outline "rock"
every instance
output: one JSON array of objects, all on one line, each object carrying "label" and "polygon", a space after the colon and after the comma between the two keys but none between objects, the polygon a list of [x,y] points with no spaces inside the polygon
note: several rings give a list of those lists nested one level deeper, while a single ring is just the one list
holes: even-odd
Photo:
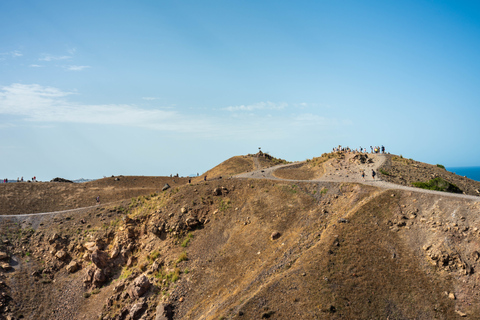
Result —
[{"label": "rock", "polygon": [[108,254],[105,252],[101,250],[95,250],[91,255],[91,260],[99,269],[103,269],[107,267],[108,266],[109,258]]},{"label": "rock", "polygon": [[69,183],[73,183],[73,181],[66,179],[58,177],[55,178],[49,181],[52,182],[58,182]]},{"label": "rock", "polygon": [[161,303],[157,305],[156,312],[155,320],[172,320],[173,318],[172,306],[169,304]]},{"label": "rock", "polygon": [[221,188],[215,188],[213,191],[213,195],[215,196],[219,196],[222,195],[222,191]]},{"label": "rock", "polygon": [[82,258],[86,261],[91,261],[90,253],[88,252],[89,251],[85,252]]},{"label": "rock", "polygon": [[162,260],[158,259],[156,260],[155,260],[151,267],[152,271],[158,271],[160,268],[164,263]]},{"label": "rock", "polygon": [[348,223],[348,220],[343,218],[341,218],[337,221],[340,223]]},{"label": "rock", "polygon": [[5,271],[9,271],[13,269],[9,263],[5,262],[1,262],[0,264],[0,268],[4,270]]},{"label": "rock", "polygon": [[455,310],[456,313],[461,317],[466,317],[467,315],[467,314],[459,310]]},{"label": "rock", "polygon": [[133,305],[129,312],[130,316],[130,319],[135,320],[139,319],[140,317],[144,312],[147,306],[147,304],[143,301],[142,301]]},{"label": "rock", "polygon": [[95,269],[93,268],[91,268],[87,270],[84,276],[83,281],[85,283],[91,283],[93,281],[93,277],[95,272]]},{"label": "rock", "polygon": [[136,260],[136,257],[134,256],[130,256],[127,261],[126,266],[128,268],[132,267]]},{"label": "rock", "polygon": [[110,255],[110,259],[111,257],[112,259],[117,257],[121,251],[120,247],[117,245],[115,245]]},{"label": "rock", "polygon": [[280,238],[281,234],[280,232],[276,231],[272,233],[271,236],[271,240],[275,240],[279,238]]},{"label": "rock", "polygon": [[59,235],[56,233],[54,233],[48,240],[49,243],[52,244],[58,239],[59,239]]},{"label": "rock", "polygon": [[480,256],[480,253],[478,251],[474,251],[472,254],[473,258],[475,261],[479,260]]},{"label": "rock", "polygon": [[134,280],[130,287],[129,286],[128,292],[129,296],[133,299],[141,297],[149,288],[151,284],[146,276],[142,274]]},{"label": "rock", "polygon": [[198,225],[199,223],[199,221],[194,217],[190,216],[185,220],[185,225],[186,223],[187,227],[192,228]]},{"label": "rock", "polygon": [[181,211],[182,214],[184,214],[188,212],[188,209],[186,207],[182,207],[180,211]]},{"label": "rock", "polygon": [[64,260],[66,259],[68,255],[67,254],[64,250],[59,250],[61,251],[56,252],[55,257],[59,260]]},{"label": "rock", "polygon": [[170,186],[168,183],[164,185],[162,189],[162,191],[165,191],[169,189],[170,187]]},{"label": "rock", "polygon": [[451,291],[448,295],[448,298],[452,300],[455,300],[456,298],[455,294],[452,292]]},{"label": "rock", "polygon": [[0,260],[5,260],[9,259],[9,257],[7,253],[5,252],[1,252],[0,250]]},{"label": "rock", "polygon": [[95,286],[99,287],[105,282],[106,278],[106,276],[102,269],[96,269],[94,272],[92,282]]},{"label": "rock", "polygon": [[96,243],[94,242],[87,242],[83,245],[85,248],[85,249],[91,252],[95,251],[97,249],[96,247]]},{"label": "rock", "polygon": [[119,292],[124,290],[125,286],[125,280],[123,280],[121,281],[114,286],[113,291],[115,293],[119,293]]},{"label": "rock", "polygon": [[77,262],[73,260],[66,266],[66,268],[67,272],[72,273],[76,272],[77,271],[79,266]]}]

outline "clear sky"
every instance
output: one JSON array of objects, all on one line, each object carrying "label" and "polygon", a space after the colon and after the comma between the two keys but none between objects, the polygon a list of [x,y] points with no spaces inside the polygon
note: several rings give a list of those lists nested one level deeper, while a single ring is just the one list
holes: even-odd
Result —
[{"label": "clear sky", "polygon": [[0,6],[0,178],[34,177],[44,181],[59,176],[70,179],[122,175],[158,175],[202,173],[232,156],[258,152],[259,147],[275,156],[294,161],[319,156],[336,146],[365,147],[384,144],[389,152],[420,161],[448,166],[478,166],[480,157],[480,1],[347,1],[248,1],[96,1],[2,0]]}]

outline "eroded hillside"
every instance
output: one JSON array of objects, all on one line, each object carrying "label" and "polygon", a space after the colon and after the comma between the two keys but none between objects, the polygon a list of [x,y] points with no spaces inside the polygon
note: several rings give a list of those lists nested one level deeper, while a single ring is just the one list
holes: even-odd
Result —
[{"label": "eroded hillside", "polygon": [[135,198],[114,206],[102,206],[86,212],[2,219],[0,253],[2,265],[0,288],[2,292],[1,317],[15,319],[281,319],[378,319],[452,319],[463,316],[474,318],[479,311],[479,296],[477,292],[480,236],[478,214],[480,207],[478,201],[418,192],[383,189],[361,184],[336,182],[297,182],[262,180],[222,179],[176,186],[165,191]]}]

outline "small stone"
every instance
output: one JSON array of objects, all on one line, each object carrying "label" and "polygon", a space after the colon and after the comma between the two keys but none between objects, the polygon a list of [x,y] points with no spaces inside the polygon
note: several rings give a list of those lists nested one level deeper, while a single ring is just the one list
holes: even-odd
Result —
[{"label": "small stone", "polygon": [[8,254],[5,252],[0,252],[0,260],[5,260],[9,258]]},{"label": "small stone", "polygon": [[279,238],[281,236],[280,232],[275,231],[275,233],[274,231],[271,235],[271,240],[275,240]]},{"label": "small stone", "polygon": [[61,251],[56,252],[55,257],[60,260],[63,260],[67,258],[67,253],[63,250],[59,250]]},{"label": "small stone", "polygon": [[466,317],[467,315],[467,314],[459,310],[455,310],[455,311],[458,315],[462,317]]},{"label": "small stone", "polygon": [[449,299],[454,300],[456,299],[456,297],[454,293],[450,292],[448,295]]},{"label": "small stone", "polygon": [[188,212],[188,209],[186,207],[182,207],[181,209],[181,213],[184,214]]},{"label": "small stone", "polygon": [[72,273],[76,272],[77,271],[79,266],[77,262],[73,260],[66,266],[66,268],[67,272]]}]

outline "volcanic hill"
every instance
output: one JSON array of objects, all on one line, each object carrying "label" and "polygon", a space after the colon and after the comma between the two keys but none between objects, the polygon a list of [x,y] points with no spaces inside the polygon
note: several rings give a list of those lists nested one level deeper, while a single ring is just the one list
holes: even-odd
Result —
[{"label": "volcanic hill", "polygon": [[[289,163],[262,153],[231,158],[188,183],[188,178],[150,177],[113,177],[80,184],[56,183],[25,183],[0,185],[0,319],[276,319],[434,319],[480,318],[480,298],[478,289],[480,264],[480,183],[450,173],[439,166],[430,165],[393,155],[340,153],[327,154],[303,162]],[[412,181],[431,186],[434,180],[443,182],[434,186],[456,186],[459,194],[412,187]],[[95,205],[96,195],[101,196],[101,205]],[[373,179],[372,170],[378,173]]]}]

